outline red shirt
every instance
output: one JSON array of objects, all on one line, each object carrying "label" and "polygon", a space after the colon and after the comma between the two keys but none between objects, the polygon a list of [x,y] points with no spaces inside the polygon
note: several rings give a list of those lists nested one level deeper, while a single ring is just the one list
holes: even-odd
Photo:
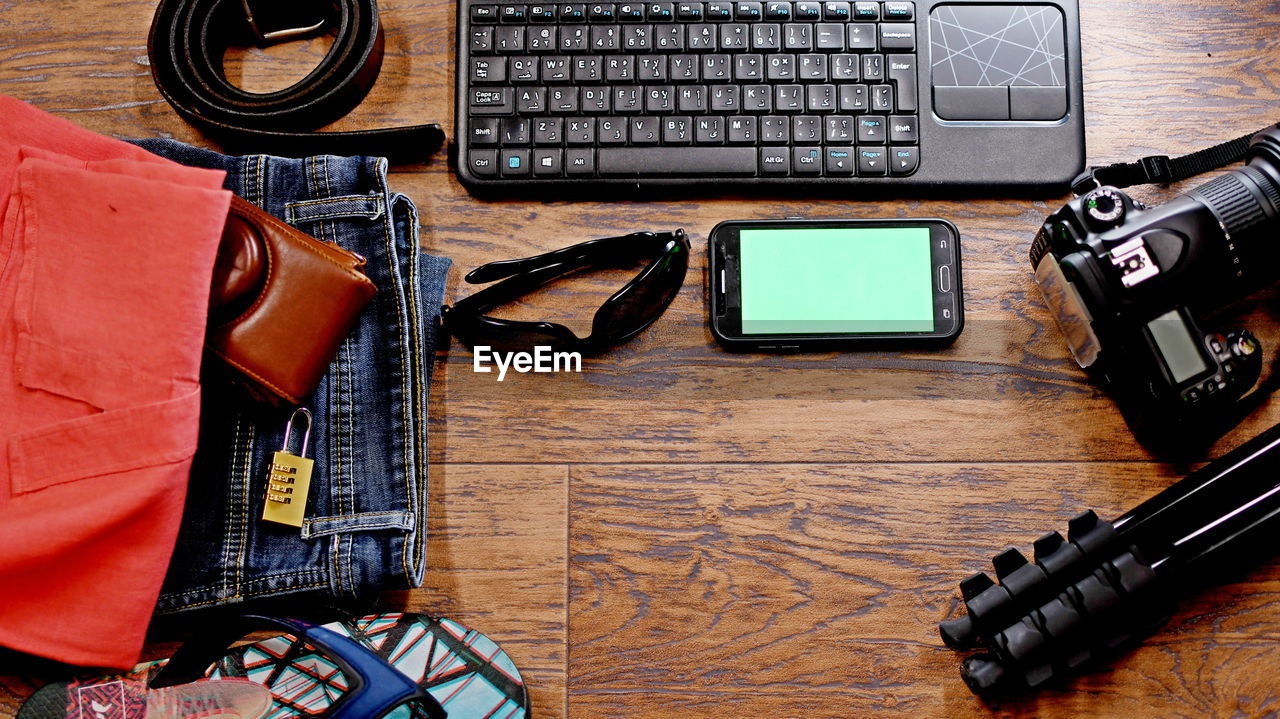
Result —
[{"label": "red shirt", "polygon": [[12,99],[0,98],[0,646],[75,664],[127,668],[136,662],[176,537],[199,420],[199,374],[212,265],[229,204],[222,173],[179,166],[126,143],[100,136]]}]

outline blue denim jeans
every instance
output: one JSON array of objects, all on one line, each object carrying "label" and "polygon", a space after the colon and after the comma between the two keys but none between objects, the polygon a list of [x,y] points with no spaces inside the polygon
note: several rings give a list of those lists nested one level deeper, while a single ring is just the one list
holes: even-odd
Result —
[{"label": "blue denim jeans", "polygon": [[[308,454],[315,461],[304,523],[301,529],[261,521],[270,456],[283,447],[287,414],[263,410],[234,398],[211,379],[204,390],[199,443],[178,542],[156,611],[167,614],[305,593],[342,603],[378,590],[419,586],[424,570],[427,475],[427,402],[439,312],[449,260],[419,252],[416,209],[408,198],[388,190],[384,158],[319,156],[297,160],[266,156],[230,157],[167,140],[141,140],[139,146],[183,164],[227,171],[226,188],[309,234],[363,255],[369,261],[364,269],[378,291],[307,405],[315,417]],[[295,436],[290,448],[297,453],[301,438]]]}]

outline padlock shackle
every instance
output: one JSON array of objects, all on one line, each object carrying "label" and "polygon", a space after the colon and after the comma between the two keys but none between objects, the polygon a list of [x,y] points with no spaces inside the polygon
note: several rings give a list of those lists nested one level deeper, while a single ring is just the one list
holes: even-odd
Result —
[{"label": "padlock shackle", "polygon": [[307,423],[301,450],[298,456],[302,457],[306,457],[313,420],[312,414],[308,408],[304,407],[298,407],[291,416],[287,424],[281,451],[287,452],[292,434],[292,425],[300,412],[306,417]]}]

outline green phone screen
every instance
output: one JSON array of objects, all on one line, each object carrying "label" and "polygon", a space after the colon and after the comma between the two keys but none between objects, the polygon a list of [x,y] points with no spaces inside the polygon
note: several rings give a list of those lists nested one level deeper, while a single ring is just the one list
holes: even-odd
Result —
[{"label": "green phone screen", "polygon": [[739,258],[743,334],[827,334],[929,332],[934,331],[934,305],[929,227],[879,228],[741,229]]}]

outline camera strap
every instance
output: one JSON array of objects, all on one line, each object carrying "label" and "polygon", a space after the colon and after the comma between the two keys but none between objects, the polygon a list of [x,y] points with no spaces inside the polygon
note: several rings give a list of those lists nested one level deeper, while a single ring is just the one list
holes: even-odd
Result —
[{"label": "camera strap", "polygon": [[1147,184],[1170,184],[1241,161],[1246,157],[1250,141],[1256,133],[1269,128],[1264,128],[1238,138],[1183,156],[1171,158],[1165,155],[1147,156],[1137,161],[1090,168],[1072,181],[1072,193],[1080,196],[1097,187],[1106,186],[1121,188]]}]

